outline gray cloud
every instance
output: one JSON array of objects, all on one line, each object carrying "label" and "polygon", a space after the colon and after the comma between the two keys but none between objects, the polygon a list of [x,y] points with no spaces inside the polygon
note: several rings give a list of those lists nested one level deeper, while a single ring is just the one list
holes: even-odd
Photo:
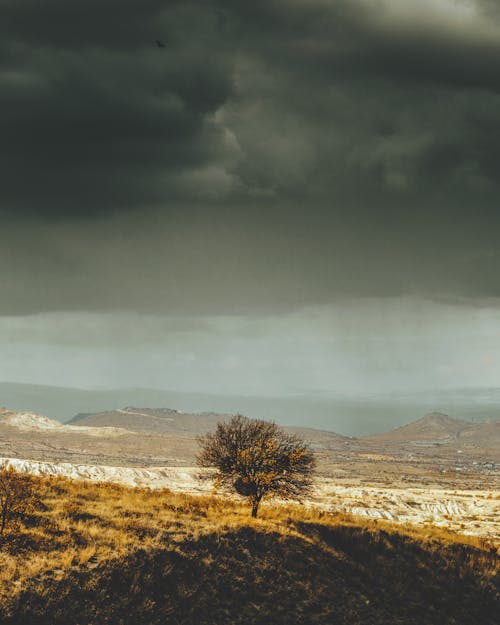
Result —
[{"label": "gray cloud", "polygon": [[[58,310],[127,310],[194,315],[288,310],[341,297],[422,294],[434,297],[498,297],[498,213],[500,30],[494,2],[458,3],[446,0],[430,0],[416,5],[408,0],[295,0],[159,2],[3,0],[0,48],[0,215],[4,223],[0,235],[0,314]],[[165,40],[166,48],[156,48],[155,39]]]},{"label": "gray cloud", "polygon": [[415,298],[397,298],[345,300],[329,306],[309,307],[290,314],[259,316],[208,316],[201,322],[157,316],[130,314],[58,314],[0,318],[0,346],[3,356],[0,366],[0,380],[26,380],[33,383],[83,387],[143,387],[220,394],[245,394],[257,396],[308,397],[329,395],[406,392],[434,389],[496,386],[500,369],[500,338],[497,331],[500,318],[498,302],[478,308],[465,303],[437,303]]},{"label": "gray cloud", "polygon": [[[3,69],[0,79],[2,94],[0,125],[3,138],[1,187],[1,205],[4,210],[22,210],[36,214],[91,215],[129,207],[139,209],[150,203],[184,195],[191,196],[191,187],[205,170],[207,178],[232,154],[223,131],[211,116],[232,92],[231,57],[218,42],[217,23],[208,24],[201,9],[196,13],[173,2],[165,12],[160,2],[130,3],[103,2],[90,4],[74,0],[68,3],[52,2],[42,5],[30,2],[5,3],[6,30]],[[158,49],[155,44],[155,38],[166,38],[167,48]],[[165,24],[175,24],[175,36],[165,32]]]},{"label": "gray cloud", "polygon": [[[500,63],[500,38],[493,25],[478,16],[448,15],[448,21],[436,10],[414,8],[410,3],[335,2],[293,3],[287,9],[281,1],[247,7],[247,18],[259,34],[250,29],[236,79],[246,110],[235,109],[232,121],[236,136],[244,141],[243,152],[252,158],[240,162],[240,174],[250,188],[272,192],[330,193],[335,200],[370,202],[376,192],[384,202],[407,202],[419,197],[423,208],[432,195],[461,197],[463,193],[487,195],[498,191],[495,174],[498,152],[480,130],[491,126],[498,103],[498,70]],[[296,176],[297,162],[303,175]],[[288,164],[288,177],[282,173]],[[259,44],[252,46],[253,36]],[[262,126],[264,133],[254,132]]]}]

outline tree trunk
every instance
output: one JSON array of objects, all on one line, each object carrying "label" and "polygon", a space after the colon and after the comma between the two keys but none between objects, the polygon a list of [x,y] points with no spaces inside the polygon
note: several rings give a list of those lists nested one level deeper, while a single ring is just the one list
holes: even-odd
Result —
[{"label": "tree trunk", "polygon": [[0,530],[0,536],[2,536],[4,532],[6,524],[7,518],[7,511],[6,509],[2,509],[1,519]]},{"label": "tree trunk", "polygon": [[254,518],[258,517],[257,516],[258,509],[261,499],[260,497],[259,497],[252,500],[252,511],[251,516]]}]

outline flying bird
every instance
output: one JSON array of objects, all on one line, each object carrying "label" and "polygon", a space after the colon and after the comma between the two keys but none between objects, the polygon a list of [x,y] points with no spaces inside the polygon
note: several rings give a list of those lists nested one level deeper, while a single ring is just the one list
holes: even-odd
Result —
[{"label": "flying bird", "polygon": [[160,40],[156,39],[155,42],[158,48],[166,48],[165,43],[164,43]]}]

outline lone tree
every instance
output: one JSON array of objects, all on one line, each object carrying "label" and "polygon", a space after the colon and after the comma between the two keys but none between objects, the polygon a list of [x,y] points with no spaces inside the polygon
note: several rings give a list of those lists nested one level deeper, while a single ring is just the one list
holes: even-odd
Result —
[{"label": "lone tree", "polygon": [[11,467],[2,466],[0,469],[0,536],[2,536],[9,523],[16,526],[23,517],[33,511],[39,505],[39,499],[35,491],[34,482],[31,476],[17,472]]},{"label": "lone tree", "polygon": [[240,495],[249,498],[252,506],[252,517],[256,517],[261,500],[265,497],[295,498],[308,492],[312,483],[312,476],[315,465],[313,453],[299,437],[288,434],[274,423],[261,420],[247,418],[241,415],[235,415],[230,421],[218,423],[215,432],[209,433],[199,439],[200,449],[197,459],[199,465],[203,467],[213,467],[217,469],[216,483],[226,488],[233,489]]}]

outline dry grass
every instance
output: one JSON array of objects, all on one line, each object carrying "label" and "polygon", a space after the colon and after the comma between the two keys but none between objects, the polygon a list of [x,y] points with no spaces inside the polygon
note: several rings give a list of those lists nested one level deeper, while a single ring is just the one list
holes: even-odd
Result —
[{"label": "dry grass", "polygon": [[498,582],[500,563],[496,545],[482,538],[466,537],[428,525],[420,527],[391,525],[297,506],[262,506],[260,518],[250,519],[248,507],[233,500],[175,494],[165,490],[132,489],[107,483],[95,484],[58,478],[36,480],[44,508],[28,516],[20,529],[5,534],[0,549],[0,622],[12,624],[121,623],[193,623],[209,625],[231,623],[334,623],[412,624],[493,624],[500,608]]}]

